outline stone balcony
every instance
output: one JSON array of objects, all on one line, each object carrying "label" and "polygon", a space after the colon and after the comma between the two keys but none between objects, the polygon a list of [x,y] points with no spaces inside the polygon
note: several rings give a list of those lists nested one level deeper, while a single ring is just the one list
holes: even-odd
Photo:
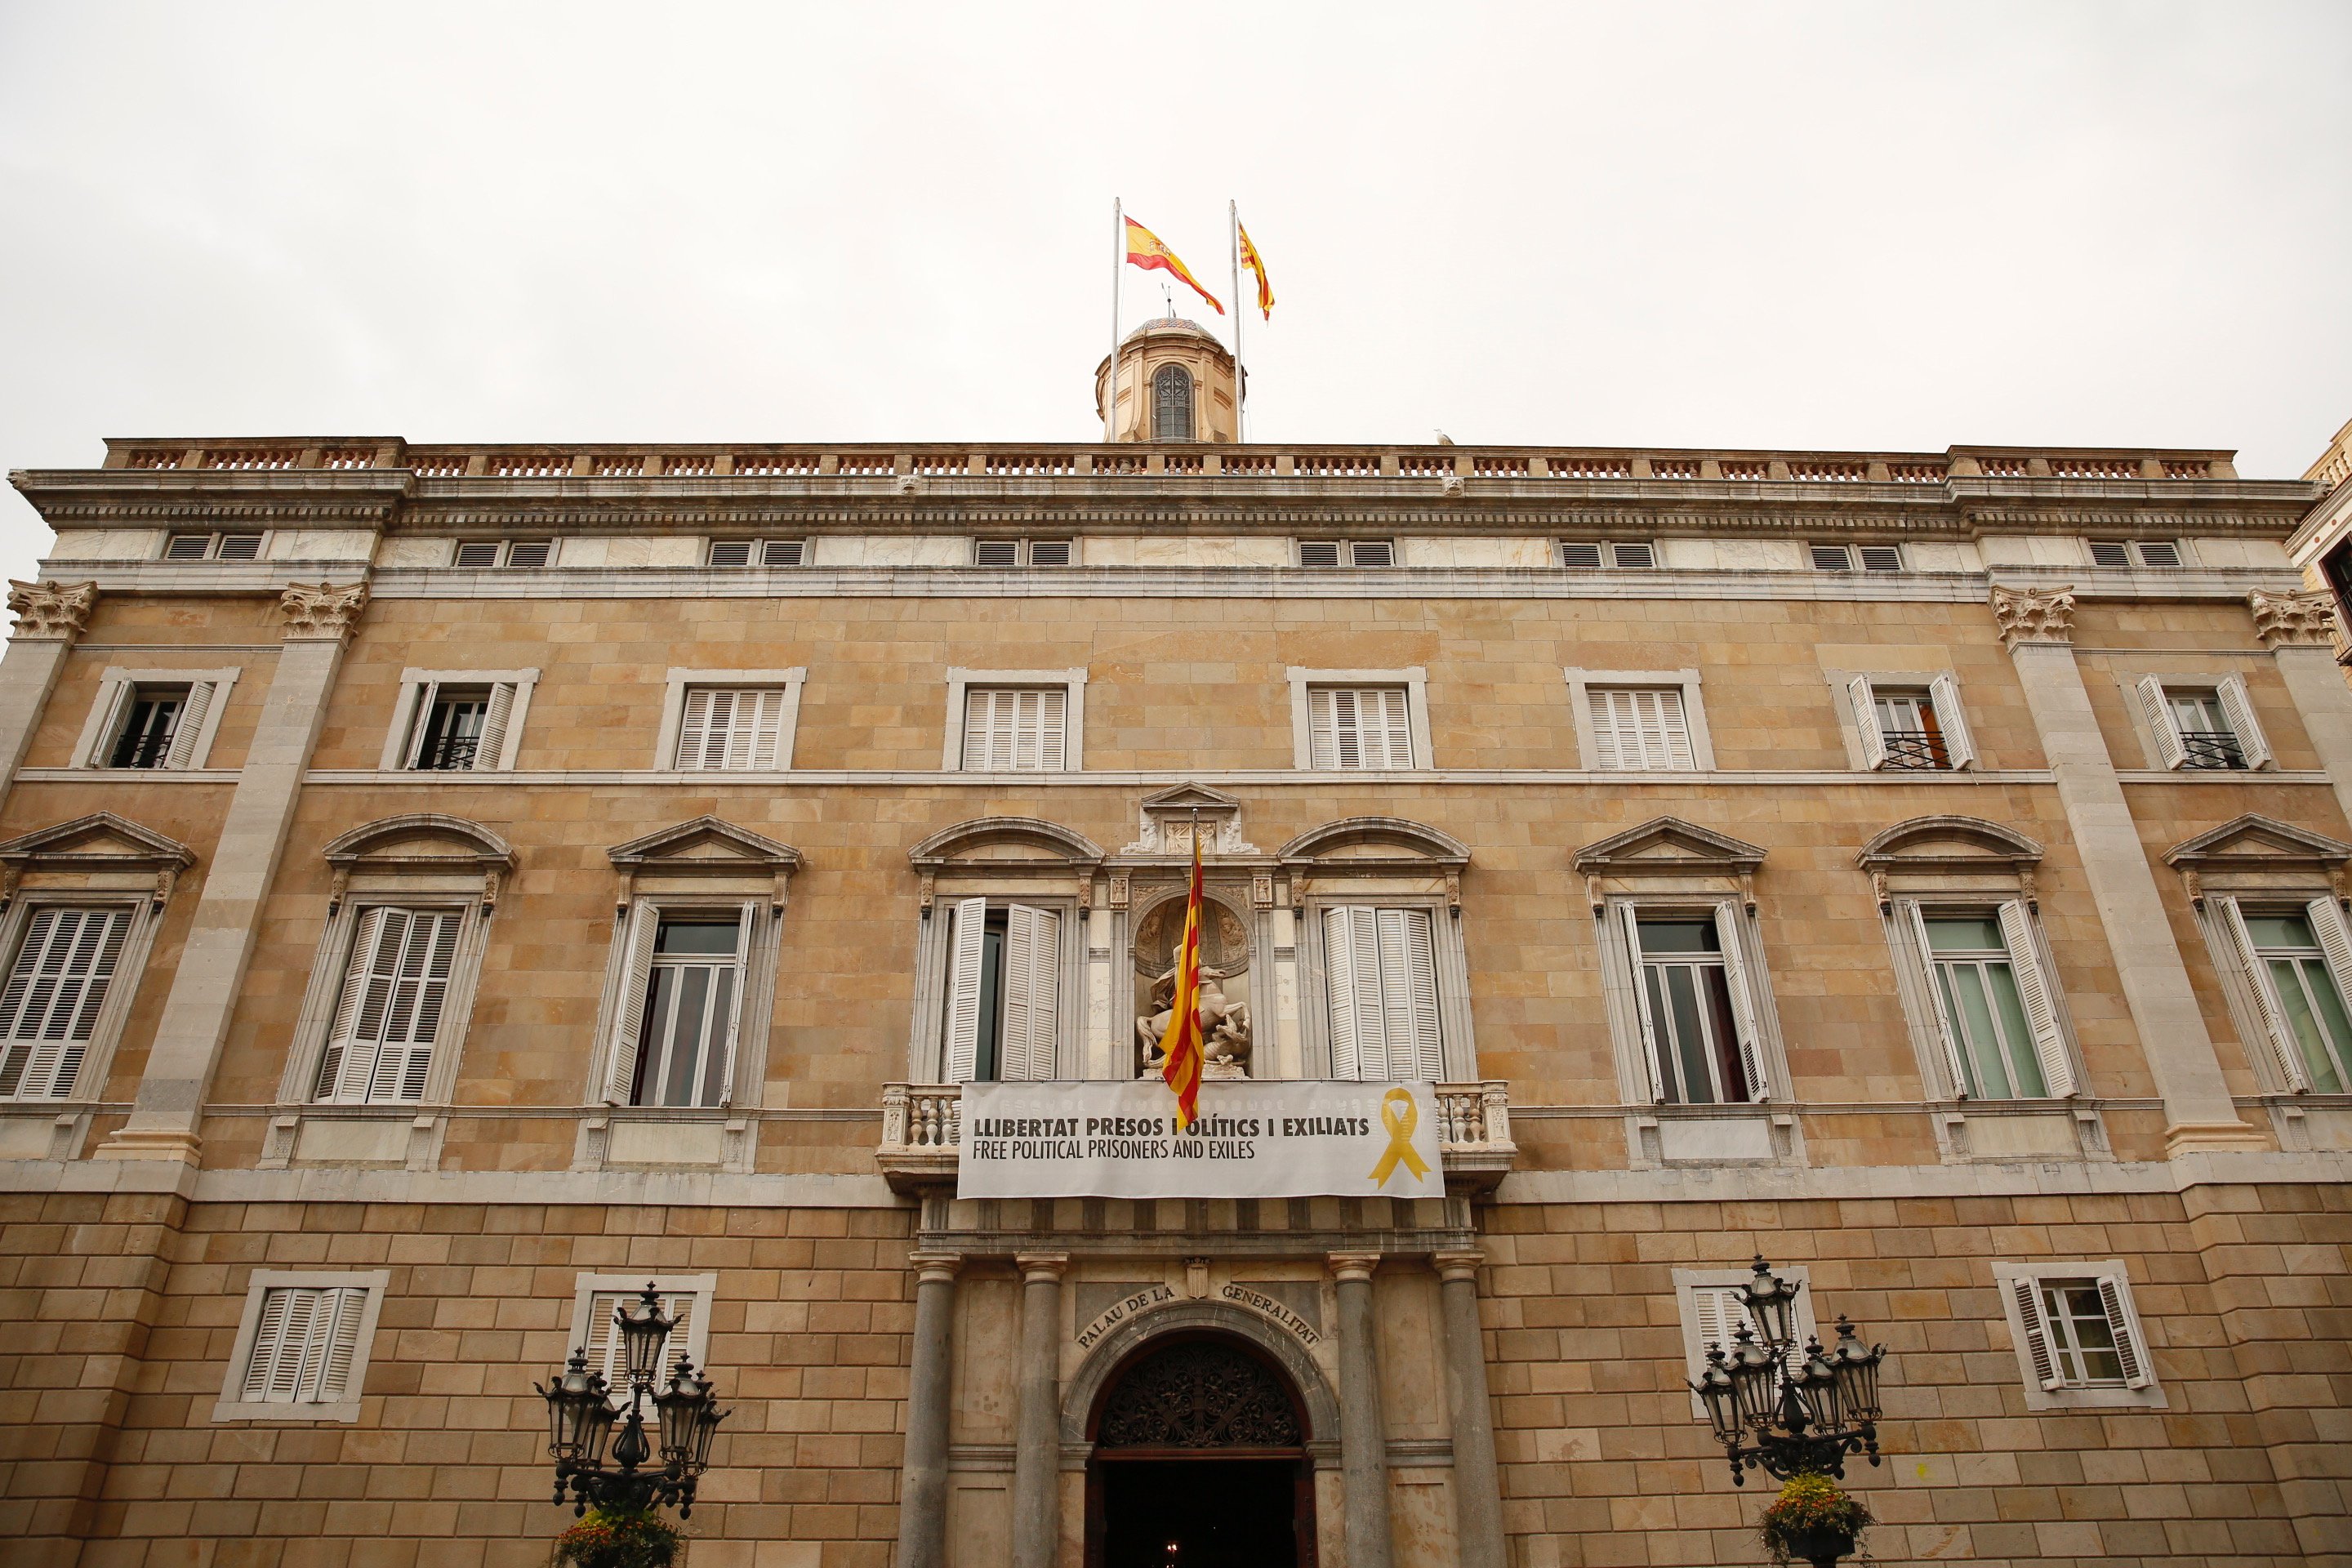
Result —
[{"label": "stone balcony", "polygon": [[[896,1083],[886,1086],[883,1097],[883,1132],[876,1157],[892,1189],[907,1194],[956,1182],[959,1167],[961,1086]],[[1441,1158],[1450,1191],[1480,1194],[1491,1191],[1513,1167],[1518,1151],[1510,1132],[1507,1085],[1505,1079],[1436,1085],[1440,1121]]]}]

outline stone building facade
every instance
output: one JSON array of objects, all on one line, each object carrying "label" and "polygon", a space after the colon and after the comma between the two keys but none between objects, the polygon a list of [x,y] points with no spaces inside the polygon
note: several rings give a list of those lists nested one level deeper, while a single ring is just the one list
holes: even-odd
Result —
[{"label": "stone building facade", "polygon": [[[2352,1563],[2352,1104],[2345,869],[2352,850],[2352,695],[2286,546],[2321,488],[2240,479],[2221,451],[1798,453],[1287,446],[455,447],[373,439],[110,441],[102,467],[14,476],[58,535],[0,665],[0,1530],[32,1563],[521,1567],[555,1531],[536,1380],[599,1330],[611,1294],[655,1280],[733,1406],[695,1516],[697,1568],[1028,1566],[1222,1560],[1404,1568],[1754,1563],[1758,1486],[1735,1490],[1684,1382],[1754,1254],[1803,1280],[1809,1325],[1848,1314],[1890,1348],[1884,1467],[1858,1469],[1881,1561]],[[1205,857],[1213,961],[1253,1020],[1255,1076],[1432,1079],[1442,1110],[1444,1198],[958,1200],[957,1077],[1129,1078],[1196,831]]]}]

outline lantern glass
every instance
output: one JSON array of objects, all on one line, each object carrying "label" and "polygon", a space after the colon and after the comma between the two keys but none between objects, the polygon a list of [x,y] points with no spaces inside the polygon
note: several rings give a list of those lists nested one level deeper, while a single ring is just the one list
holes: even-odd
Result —
[{"label": "lantern glass", "polygon": [[1832,1360],[1816,1338],[1808,1342],[1808,1355],[1795,1382],[1811,1424],[1820,1430],[1839,1429],[1844,1423],[1843,1386]]},{"label": "lantern glass", "polygon": [[1769,1345],[1784,1348],[1795,1341],[1793,1305],[1802,1285],[1771,1275],[1769,1264],[1759,1255],[1755,1258],[1752,1268],[1753,1279],[1741,1288],[1745,1305],[1761,1338]]},{"label": "lantern glass", "polygon": [[707,1469],[713,1443],[719,1424],[732,1412],[717,1411],[715,1391],[703,1402],[696,1418],[692,1454],[688,1474],[698,1476]]},{"label": "lantern glass", "polygon": [[1880,1416],[1878,1381],[1885,1347],[1879,1345],[1865,1349],[1855,1335],[1853,1325],[1842,1317],[1839,1322],[1839,1340],[1833,1356],[1842,1400],[1849,1419],[1861,1423],[1874,1423]]},{"label": "lantern glass", "polygon": [[1758,1342],[1752,1331],[1744,1326],[1738,1331],[1727,1363],[1738,1417],[1746,1425],[1761,1429],[1769,1425],[1776,1413],[1778,1398],[1776,1384],[1780,1363],[1770,1347]]},{"label": "lantern glass", "polygon": [[548,1404],[551,1456],[563,1464],[579,1460],[583,1452],[592,1409],[604,1405],[604,1390],[602,1376],[588,1371],[584,1351],[576,1349],[562,1373],[554,1380],[552,1386],[538,1389]]},{"label": "lantern glass", "polygon": [[676,1321],[664,1313],[655,1286],[649,1281],[638,1299],[623,1302],[614,1309],[614,1322],[622,1339],[627,1374],[632,1386],[651,1384],[658,1368],[663,1347]]},{"label": "lantern glass", "polygon": [[618,1413],[605,1401],[600,1389],[597,1397],[585,1407],[581,1464],[586,1468],[593,1468],[603,1464]]},{"label": "lantern glass", "polygon": [[654,1398],[660,1427],[660,1455],[666,1467],[682,1469],[691,1459],[699,1411],[716,1398],[710,1384],[695,1372],[690,1363],[682,1358],[667,1388]]},{"label": "lantern glass", "polygon": [[1703,1368],[1699,1380],[1689,1384],[1701,1400],[1717,1439],[1727,1444],[1736,1444],[1743,1432],[1733,1377],[1726,1365],[1725,1355],[1720,1346],[1709,1346],[1706,1367]]}]

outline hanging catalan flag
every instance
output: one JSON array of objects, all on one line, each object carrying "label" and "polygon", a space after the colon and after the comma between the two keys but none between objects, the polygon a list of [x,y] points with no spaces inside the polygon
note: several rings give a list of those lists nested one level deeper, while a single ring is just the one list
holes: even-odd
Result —
[{"label": "hanging catalan flag", "polygon": [[1270,321],[1271,307],[1275,300],[1263,260],[1244,227],[1236,220],[1241,262],[1255,274],[1257,281],[1257,303],[1265,319]]},{"label": "hanging catalan flag", "polygon": [[1141,268],[1168,270],[1192,289],[1213,309],[1223,315],[1225,308],[1197,281],[1181,259],[1150,230],[1131,218],[1126,218],[1127,262]]},{"label": "hanging catalan flag", "polygon": [[1192,862],[1185,921],[1176,952],[1171,1020],[1160,1047],[1164,1058],[1162,1075],[1178,1098],[1176,1125],[1181,1131],[1194,1121],[1203,1058],[1199,996],[1201,968],[1200,945],[1203,895],[1203,883],[1198,821],[1194,822]]}]

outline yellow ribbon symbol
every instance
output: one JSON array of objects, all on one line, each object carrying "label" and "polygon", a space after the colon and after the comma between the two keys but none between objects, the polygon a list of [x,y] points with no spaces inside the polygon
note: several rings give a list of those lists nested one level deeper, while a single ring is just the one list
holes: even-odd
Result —
[{"label": "yellow ribbon symbol", "polygon": [[1426,1178],[1430,1173],[1426,1163],[1418,1156],[1410,1141],[1418,1122],[1418,1106],[1410,1090],[1400,1087],[1391,1089],[1383,1097],[1380,1109],[1381,1121],[1391,1140],[1388,1147],[1370,1174],[1377,1186],[1383,1186],[1401,1160],[1416,1178]]}]

